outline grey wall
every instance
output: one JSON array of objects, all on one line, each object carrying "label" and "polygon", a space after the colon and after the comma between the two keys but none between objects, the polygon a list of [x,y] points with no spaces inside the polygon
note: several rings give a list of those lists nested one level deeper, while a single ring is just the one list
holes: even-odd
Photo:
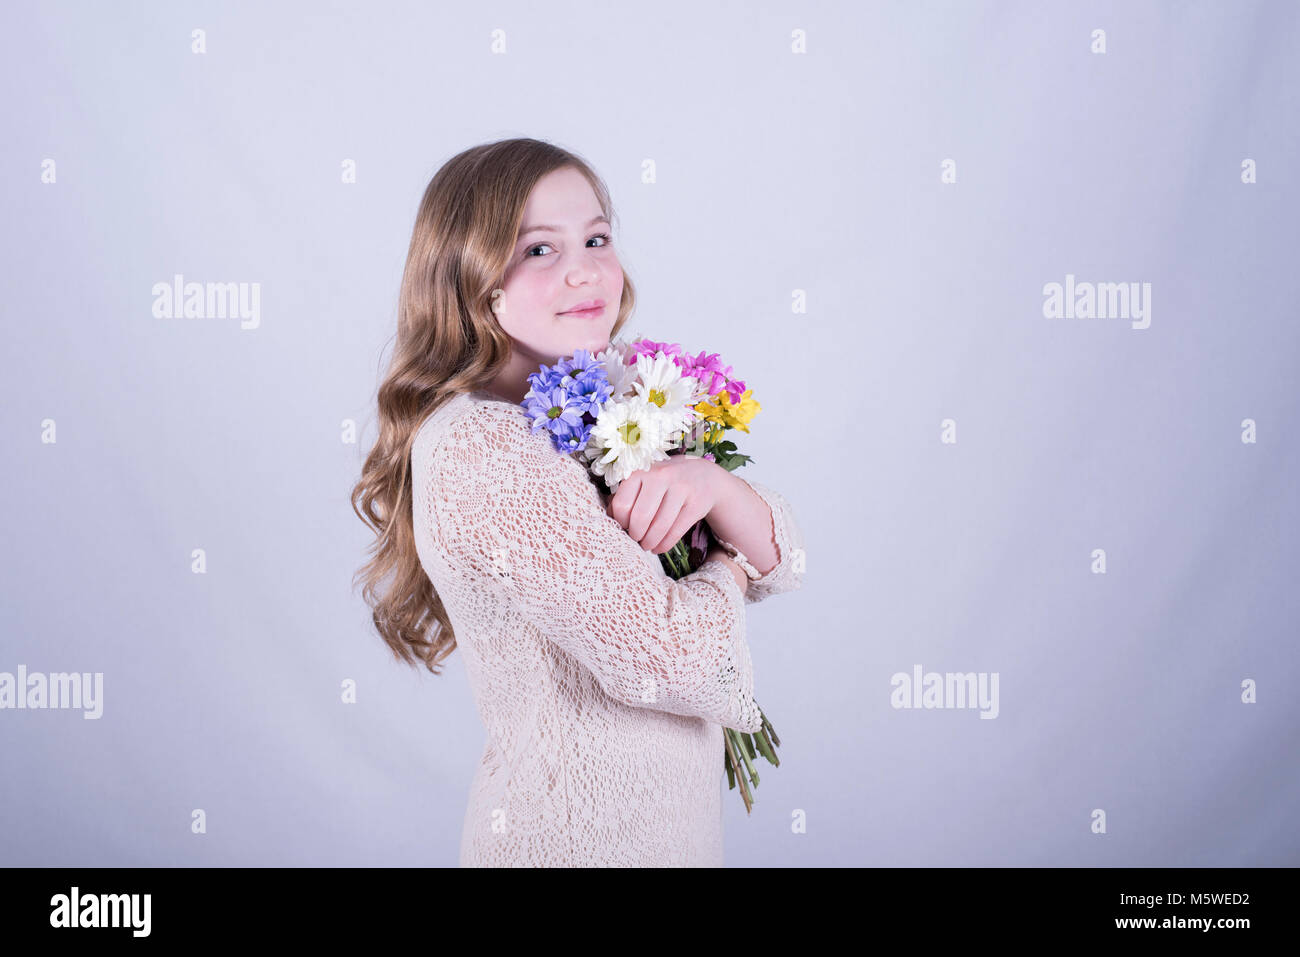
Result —
[{"label": "grey wall", "polygon": [[[437,166],[467,145],[519,134],[548,139],[588,156],[610,183],[623,256],[642,298],[629,330],[725,354],[764,405],[746,445],[753,475],[790,498],[808,537],[807,584],[749,611],[758,696],[782,736],[782,768],[765,770],[752,817],[730,791],[725,830],[729,865],[1297,865],[1297,372],[1297,5],[1287,3],[657,3],[651,7],[583,4],[33,4],[9,11],[0,44],[5,87],[3,330],[4,552],[0,671],[103,673],[100,718],[69,709],[0,710],[0,864],[455,864],[467,788],[483,739],[458,654],[440,679],[395,664],[350,584],[370,539],[347,500],[375,427],[373,401],[417,201]],[[259,284],[258,320],[156,317],[153,286],[180,273],[189,281]],[[997,674],[998,710],[894,708],[892,675],[923,671]],[[1150,283],[1150,321],[1045,317],[1045,284]],[[344,680],[357,682],[357,704],[339,701]]]}]

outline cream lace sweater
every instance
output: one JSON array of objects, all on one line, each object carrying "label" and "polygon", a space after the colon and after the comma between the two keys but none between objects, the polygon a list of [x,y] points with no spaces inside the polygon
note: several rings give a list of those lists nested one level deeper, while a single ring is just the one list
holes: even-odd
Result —
[{"label": "cream lace sweater", "polygon": [[449,399],[422,424],[412,446],[413,516],[418,558],[448,611],[487,738],[471,787],[460,847],[460,866],[722,866],[722,798],[726,791],[722,726],[753,732],[760,726],[746,635],[745,605],[802,585],[803,538],[786,499],[758,483],[748,482],[770,507],[779,564],[742,592],[728,568],[714,560],[677,582],[664,573],[659,556],[642,549],[606,511],[602,496],[577,460],[556,451],[546,433],[533,433],[522,408],[480,392]]}]

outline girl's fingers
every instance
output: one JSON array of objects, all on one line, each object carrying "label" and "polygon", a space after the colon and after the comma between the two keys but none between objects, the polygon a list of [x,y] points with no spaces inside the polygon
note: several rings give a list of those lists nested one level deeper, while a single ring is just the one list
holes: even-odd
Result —
[{"label": "girl's fingers", "polygon": [[642,481],[640,473],[635,473],[622,481],[611,497],[607,510],[609,515],[616,520],[624,530],[628,530],[630,513],[637,497]]},{"label": "girl's fingers", "polygon": [[645,544],[653,546],[649,549],[657,554],[662,554],[674,546],[694,521],[690,512],[683,508],[689,496],[686,489],[676,486],[666,495],[655,525],[648,531]]},{"label": "girl's fingers", "polygon": [[665,495],[665,489],[661,483],[642,481],[628,519],[627,532],[634,540],[644,545],[643,541],[650,526],[655,520]]},{"label": "girl's fingers", "polygon": [[[684,537],[697,522],[706,517],[707,512],[692,511],[684,509],[680,514],[677,522],[666,538],[663,546],[666,551]],[[688,555],[690,545],[688,541]]]}]

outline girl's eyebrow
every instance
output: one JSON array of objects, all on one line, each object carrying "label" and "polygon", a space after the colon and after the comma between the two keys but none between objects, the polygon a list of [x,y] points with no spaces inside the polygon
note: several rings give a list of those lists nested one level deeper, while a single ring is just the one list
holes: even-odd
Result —
[{"label": "girl's eyebrow", "polygon": [[[521,231],[518,238],[521,239],[531,233],[540,231],[549,232],[561,232],[560,228],[552,225],[533,225]],[[585,228],[589,228],[599,223],[604,223],[609,226],[609,220],[603,215],[598,215],[587,223]]]}]

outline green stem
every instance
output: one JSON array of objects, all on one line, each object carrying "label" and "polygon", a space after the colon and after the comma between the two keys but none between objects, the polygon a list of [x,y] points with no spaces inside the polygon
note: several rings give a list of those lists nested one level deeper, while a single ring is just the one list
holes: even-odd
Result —
[{"label": "green stem", "polygon": [[735,774],[735,779],[739,784],[741,795],[746,807],[747,814],[752,812],[752,800],[745,777],[739,771],[735,753],[736,749],[733,743],[735,732],[731,729],[724,728],[724,743],[728,760],[730,761],[731,767],[736,769]]},{"label": "green stem", "polygon": [[683,574],[689,574],[690,570],[689,557],[689,547],[684,540],[679,540],[674,546],[673,551],[677,554],[680,566],[683,570]]},{"label": "green stem", "polygon": [[769,720],[760,707],[760,714],[766,734],[770,737],[774,747],[779,747],[781,742],[776,732],[774,727]]},{"label": "green stem", "polygon": [[672,577],[678,579],[682,577],[682,573],[680,563],[674,547],[666,552],[665,556],[669,563],[672,569]]},{"label": "green stem", "polygon": [[740,759],[744,764],[750,778],[756,786],[758,783],[758,776],[745,749],[739,732],[731,729],[731,733],[734,737],[736,745],[735,749],[738,753]]},{"label": "green stem", "polygon": [[671,549],[661,555],[667,572],[673,579],[679,579],[690,573],[689,560],[689,551],[684,542],[679,540]]},{"label": "green stem", "polygon": [[753,740],[757,748],[769,762],[775,766],[779,766],[779,760],[776,755],[774,749],[766,731],[766,725],[753,735]]}]

